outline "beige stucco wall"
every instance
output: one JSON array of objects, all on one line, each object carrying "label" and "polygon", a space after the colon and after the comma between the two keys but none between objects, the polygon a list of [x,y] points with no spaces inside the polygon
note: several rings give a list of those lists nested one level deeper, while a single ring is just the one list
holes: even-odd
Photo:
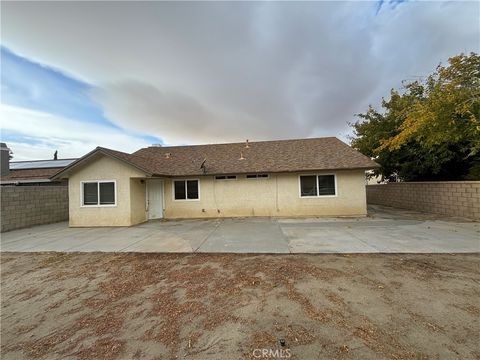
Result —
[{"label": "beige stucco wall", "polygon": [[[139,179],[130,179],[146,176],[143,173],[117,160],[103,156],[100,157],[90,162],[82,168],[75,171],[69,178],[69,223],[71,227],[80,226],[129,226],[146,220],[145,203],[145,184],[142,184]],[[89,180],[116,180],[116,186],[117,204],[113,207],[82,207],[80,198],[81,190],[81,181],[87,181]]]},{"label": "beige stucco wall", "polygon": [[137,224],[146,221],[148,217],[148,213],[146,207],[146,184],[143,180],[136,178],[132,178],[130,181],[130,193],[131,215],[131,224]]},{"label": "beige stucco wall", "polygon": [[[236,180],[215,180],[213,176],[197,177],[200,181],[200,200],[178,201],[173,200],[172,179],[164,179],[165,218],[233,217],[244,216],[366,216],[365,173],[361,170],[347,170],[333,172],[320,172],[316,174],[328,174],[335,173],[337,184],[337,195],[332,197],[304,198],[299,197],[299,174],[271,174],[269,179],[246,179],[244,175],[238,175]],[[100,156],[84,167],[76,170],[69,178],[69,202],[70,226],[130,226],[147,220],[146,201],[146,187],[145,174],[119,161],[104,156]],[[90,180],[116,180],[117,205],[112,207],[81,207],[81,182]]]},{"label": "beige stucco wall", "polygon": [[227,217],[246,216],[366,216],[365,174],[364,170],[347,170],[325,173],[335,173],[337,180],[337,197],[299,198],[299,174],[271,174],[269,179],[246,179],[244,175],[238,175],[236,180],[214,180],[213,176],[199,177],[200,183],[200,201],[173,201],[172,179],[165,180],[165,218]]}]

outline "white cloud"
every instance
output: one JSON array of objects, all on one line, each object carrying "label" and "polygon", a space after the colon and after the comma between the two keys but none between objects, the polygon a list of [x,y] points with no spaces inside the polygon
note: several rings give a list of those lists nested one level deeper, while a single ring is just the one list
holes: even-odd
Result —
[{"label": "white cloud", "polygon": [[90,123],[85,123],[41,112],[27,110],[26,109],[1,104],[0,111],[1,127],[3,131],[15,134],[16,141],[8,141],[8,145],[14,154],[14,160],[48,159],[53,157],[53,151],[57,149],[60,158],[80,157],[98,146],[102,146],[128,152],[132,152],[142,147],[152,145],[140,138],[131,136],[120,130],[115,129]]},{"label": "white cloud", "polygon": [[221,106],[209,106],[185,94],[161,91],[153,85],[136,81],[124,81],[119,83],[106,84],[103,88],[98,88],[92,92],[93,96],[104,109],[106,116],[125,128],[140,131],[148,131],[153,134],[159,134],[169,144],[190,144],[201,143],[206,141],[221,142],[258,137],[262,138],[283,137],[288,137],[290,129],[280,123],[275,127],[271,127],[269,123],[260,121],[252,115],[240,112],[230,113]]},{"label": "white cloud", "polygon": [[479,2],[417,2],[400,4],[394,7],[385,5],[375,16],[376,5],[369,2],[306,2],[248,3],[204,2],[200,3],[134,2],[71,2],[37,3],[9,2],[2,4],[2,41],[12,50],[66,70],[98,86],[93,96],[111,120],[128,129],[139,130],[165,139],[167,143],[191,143],[232,140],[344,135],[349,132],[347,122],[355,119],[353,114],[365,111],[369,103],[378,104],[382,96],[388,96],[390,88],[400,86],[402,80],[430,73],[438,63],[461,52],[479,51]]}]

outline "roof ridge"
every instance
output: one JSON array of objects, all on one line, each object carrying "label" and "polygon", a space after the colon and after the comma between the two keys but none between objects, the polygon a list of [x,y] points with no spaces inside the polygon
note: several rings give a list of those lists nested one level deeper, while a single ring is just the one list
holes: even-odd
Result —
[{"label": "roof ridge", "polygon": [[148,161],[152,161],[152,159],[150,159],[144,156],[139,155],[134,152],[135,153],[128,153],[116,150],[105,148],[99,147],[101,151],[102,150],[106,150],[111,151],[115,153],[115,152],[120,153],[129,157],[131,157],[141,159]]},{"label": "roof ridge", "polygon": [[[185,145],[158,146],[150,146],[141,148],[133,153],[134,154],[143,149],[158,149],[158,150],[175,148],[196,147],[209,146],[232,145],[241,145],[245,144],[245,141],[241,142],[234,142],[212,143],[199,144]],[[248,143],[251,144],[266,143],[279,142],[300,141],[326,139],[335,139],[343,143],[343,142],[335,136],[328,136],[324,137],[301,138],[289,139],[267,140],[253,141],[248,139]]]},{"label": "roof ridge", "polygon": [[94,149],[97,150],[104,150],[120,153],[127,154],[128,156],[128,153],[121,151],[117,150],[104,147],[100,146],[98,146]]}]

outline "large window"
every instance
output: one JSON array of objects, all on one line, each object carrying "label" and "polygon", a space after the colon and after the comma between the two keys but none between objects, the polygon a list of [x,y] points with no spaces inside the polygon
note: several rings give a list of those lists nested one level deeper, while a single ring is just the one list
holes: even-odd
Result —
[{"label": "large window", "polygon": [[331,196],[336,196],[336,186],[335,175],[301,175],[300,178],[300,196],[303,197]]},{"label": "large window", "polygon": [[301,195],[302,197],[309,196],[318,196],[316,177],[315,175],[311,176],[300,176]]},{"label": "large window", "polygon": [[199,200],[199,180],[174,180],[174,200]]},{"label": "large window", "polygon": [[91,181],[87,182],[81,182],[82,194],[82,206],[112,206],[116,205],[116,191],[115,187],[116,185],[115,181]]},{"label": "large window", "polygon": [[316,178],[318,178],[318,192],[319,196],[332,195],[336,195],[335,182],[335,176],[333,175],[320,175]]}]

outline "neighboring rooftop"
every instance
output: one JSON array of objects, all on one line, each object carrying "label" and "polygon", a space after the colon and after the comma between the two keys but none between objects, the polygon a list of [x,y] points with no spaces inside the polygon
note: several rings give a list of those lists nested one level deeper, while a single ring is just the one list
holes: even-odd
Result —
[{"label": "neighboring rooftop", "polygon": [[51,182],[50,178],[61,170],[75,161],[77,159],[59,159],[55,160],[50,160],[17,161],[10,161],[9,166],[9,173],[0,177],[0,184],[9,184],[41,182]]},{"label": "neighboring rooftop", "polygon": [[50,177],[60,171],[63,167],[57,168],[49,168],[31,169],[11,170],[9,174],[1,177],[0,180],[2,184],[18,183],[31,182],[50,182]]},{"label": "neighboring rooftop", "polygon": [[[335,137],[235,143],[164,147],[153,146],[141,149],[131,154],[99,147],[93,151],[69,165],[57,175],[60,177],[70,170],[99,153],[121,160],[141,170],[150,175],[163,176],[194,176],[207,174],[211,175],[267,172],[271,173],[353,169],[372,169],[378,167],[376,163],[366,156],[355,150]],[[203,169],[200,165],[206,160]]]}]

